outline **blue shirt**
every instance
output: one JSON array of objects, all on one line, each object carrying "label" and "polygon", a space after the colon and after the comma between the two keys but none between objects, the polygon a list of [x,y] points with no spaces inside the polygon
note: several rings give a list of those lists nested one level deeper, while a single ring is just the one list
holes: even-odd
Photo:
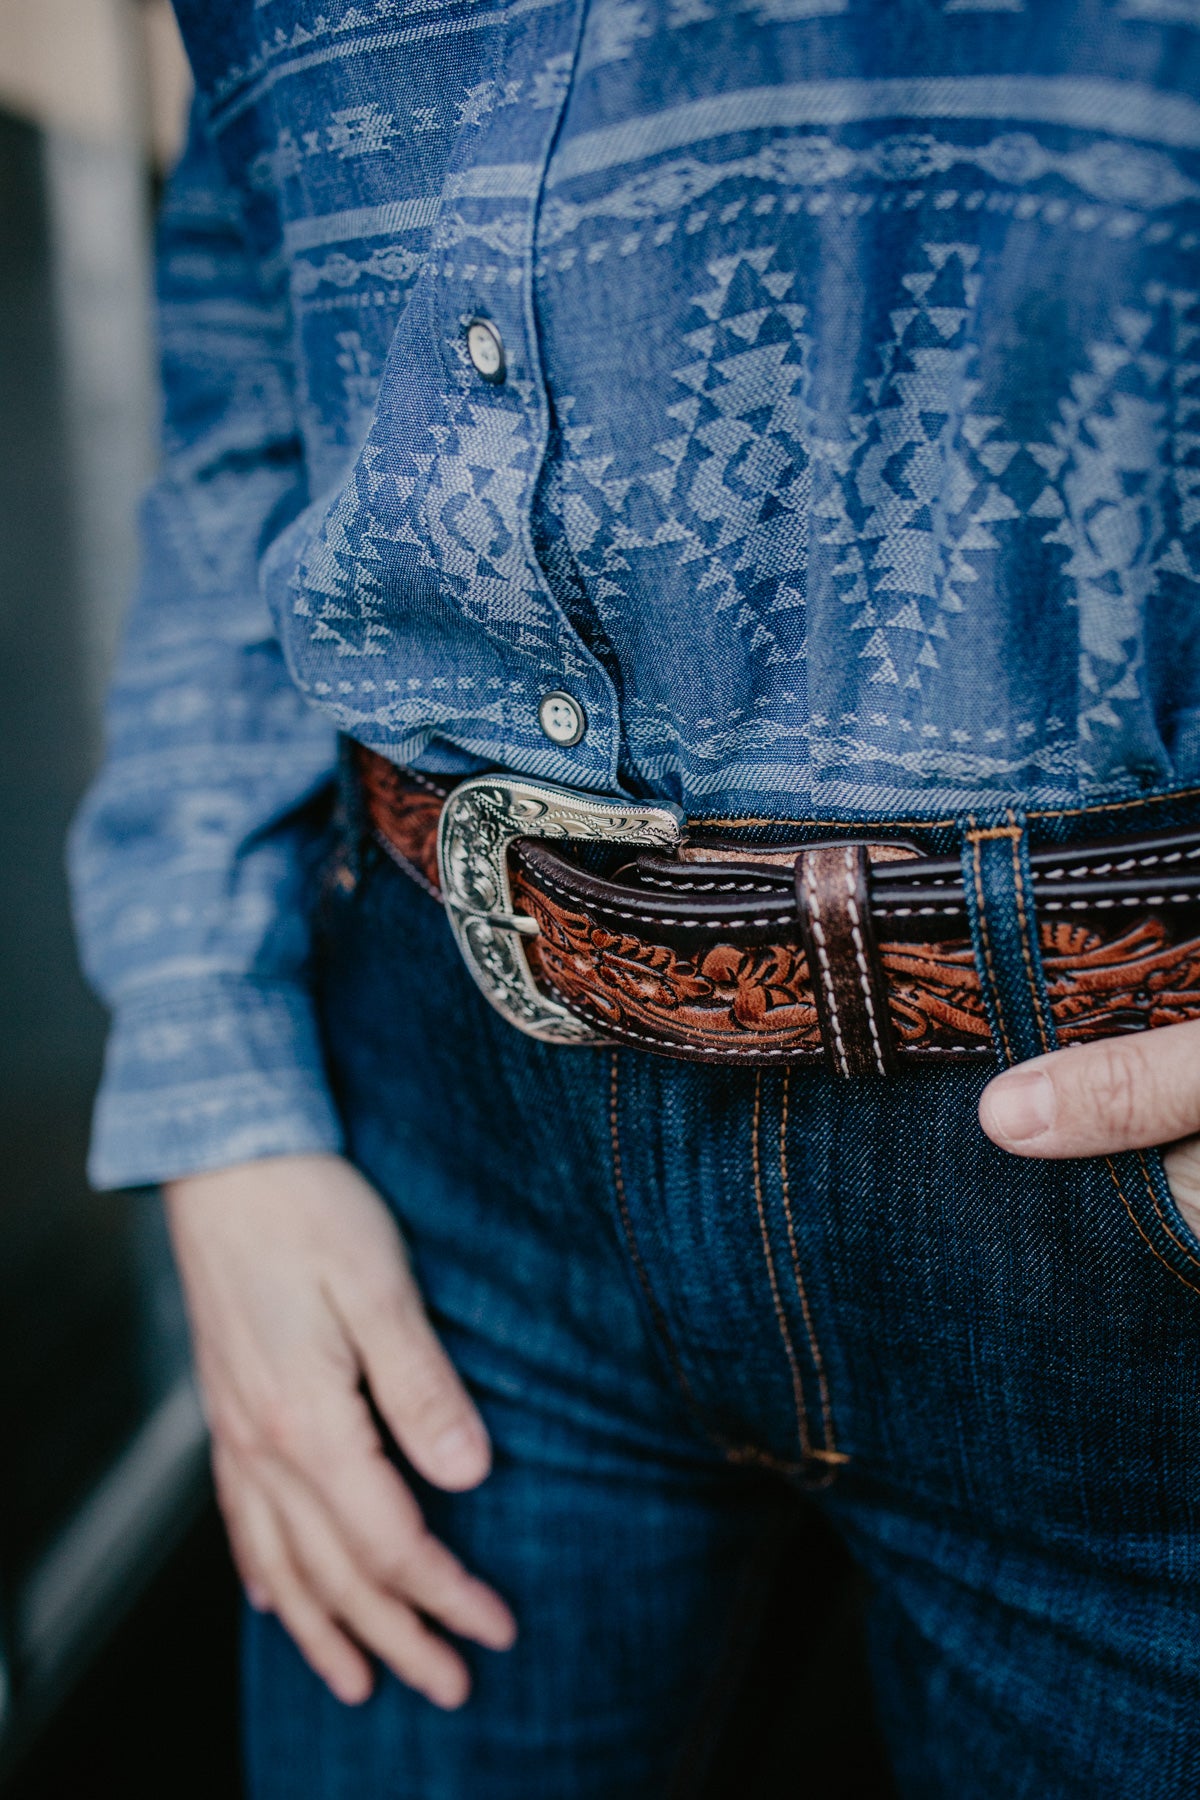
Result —
[{"label": "blue shirt", "polygon": [[[697,819],[916,819],[1012,804],[1082,806],[1200,780],[1200,2],[1194,0],[250,0],[178,0],[198,88],[191,138],[164,212],[160,264],[166,422],[164,470],[145,507],[145,571],[113,691],[109,758],[74,834],[74,868],[86,961],[116,1012],[94,1143],[93,1177],[108,1186],[340,1143],[306,982],[306,891],[339,729],[403,762],[449,771],[495,764],[589,790],[665,796]],[[561,746],[540,729],[540,699],[565,689],[587,715],[581,741]],[[467,324],[482,317],[503,342],[504,380],[484,380],[468,354]]]}]

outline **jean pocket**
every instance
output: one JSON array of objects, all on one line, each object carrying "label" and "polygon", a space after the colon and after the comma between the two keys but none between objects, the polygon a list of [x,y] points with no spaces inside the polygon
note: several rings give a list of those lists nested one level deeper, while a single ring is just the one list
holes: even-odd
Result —
[{"label": "jean pocket", "polygon": [[1200,1296],[1200,1237],[1183,1213],[1167,1179],[1160,1149],[1122,1152],[1104,1159],[1110,1179],[1130,1220],[1149,1250],[1182,1281]]}]

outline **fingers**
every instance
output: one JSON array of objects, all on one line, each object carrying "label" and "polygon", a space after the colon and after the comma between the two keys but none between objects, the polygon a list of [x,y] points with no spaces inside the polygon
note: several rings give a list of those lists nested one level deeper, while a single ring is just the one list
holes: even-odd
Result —
[{"label": "fingers", "polygon": [[427,1530],[413,1495],[384,1452],[377,1424],[360,1390],[365,1375],[384,1418],[416,1468],[446,1488],[471,1488],[487,1474],[490,1452],[485,1428],[427,1321],[394,1220],[362,1175],[337,1158],[292,1158],[230,1169],[206,1184],[179,1183],[171,1201],[173,1238],[187,1294],[222,1503],[239,1569],[252,1601],[275,1611],[334,1691],[349,1700],[365,1698],[371,1680],[366,1648],[441,1705],[459,1705],[466,1694],[466,1666],[435,1627],[501,1650],[512,1644],[516,1628],[509,1609]]},{"label": "fingers", "polygon": [[374,1682],[363,1648],[378,1656],[399,1679],[444,1709],[458,1708],[468,1696],[471,1681],[461,1656],[422,1621],[414,1604],[375,1585],[357,1565],[316,1497],[282,1466],[246,1468],[217,1451],[218,1491],[238,1570],[260,1609],[274,1611],[313,1669],[343,1703],[359,1704],[369,1696]]},{"label": "fingers", "polygon": [[469,1674],[460,1655],[442,1638],[429,1629],[406,1599],[388,1592],[371,1581],[351,1557],[327,1514],[308,1489],[278,1466],[267,1477],[266,1488],[287,1541],[291,1562],[300,1577],[310,1603],[348,1630],[355,1640],[380,1658],[402,1682],[420,1692],[441,1708],[453,1709],[463,1704],[470,1690]]},{"label": "fingers", "polygon": [[[326,1387],[314,1378],[307,1409],[275,1417],[270,1443],[245,1441],[239,1450],[218,1451],[219,1487],[240,1572],[251,1594],[264,1595],[290,1631],[293,1617],[305,1632],[300,1647],[322,1674],[334,1666],[337,1676],[326,1676],[340,1697],[356,1690],[357,1668],[347,1668],[339,1638],[316,1634],[311,1594],[404,1679],[441,1705],[460,1705],[460,1660],[416,1619],[417,1610],[456,1634],[500,1651],[512,1646],[517,1625],[501,1597],[469,1573],[426,1526],[416,1501],[383,1453],[361,1396]],[[288,1548],[288,1567],[280,1569],[278,1544],[254,1547],[244,1505],[227,1496],[246,1490],[268,1494]],[[297,1592],[297,1579],[309,1597],[303,1606]]]},{"label": "fingers", "polygon": [[428,1320],[417,1289],[405,1265],[396,1266],[389,1281],[357,1306],[353,1320],[345,1319],[357,1348],[376,1404],[402,1450],[422,1475],[438,1486],[455,1491],[474,1487],[486,1477],[490,1467],[490,1447],[485,1427]]},{"label": "fingers", "polygon": [[494,1649],[507,1649],[517,1632],[511,1612],[496,1593],[465,1570],[457,1558],[428,1531],[414,1497],[383,1451],[362,1396],[330,1385],[314,1376],[308,1385],[308,1405],[292,1413],[276,1416],[270,1442],[253,1450],[260,1475],[276,1465],[315,1494],[363,1574],[382,1590],[405,1598],[451,1631]]},{"label": "fingers", "polygon": [[455,1556],[428,1531],[414,1498],[376,1442],[349,1447],[331,1430],[299,1467],[304,1480],[320,1498],[365,1574],[380,1588],[405,1597],[452,1632],[494,1649],[507,1649],[513,1641],[517,1627],[508,1608],[495,1592],[467,1572]]},{"label": "fingers", "polygon": [[228,1471],[228,1458],[215,1443],[211,1452],[217,1499],[224,1521],[231,1555],[247,1600],[257,1612],[270,1611],[270,1595],[259,1573],[260,1558],[240,1502],[237,1484]]},{"label": "fingers", "polygon": [[1173,1142],[1200,1132],[1200,1022],[1193,1022],[1074,1047],[1021,1065],[993,1079],[981,1097],[979,1115],[982,1128],[995,1143],[1014,1154],[1050,1158],[1082,1157]]},{"label": "fingers", "polygon": [[1163,1156],[1163,1167],[1172,1193],[1192,1230],[1200,1233],[1200,1136],[1176,1145]]},{"label": "fingers", "polygon": [[368,1660],[305,1585],[293,1563],[287,1543],[269,1504],[252,1483],[240,1478],[219,1450],[214,1456],[218,1495],[238,1570],[257,1610],[274,1612],[316,1674],[345,1705],[358,1705],[368,1698],[374,1685]]}]

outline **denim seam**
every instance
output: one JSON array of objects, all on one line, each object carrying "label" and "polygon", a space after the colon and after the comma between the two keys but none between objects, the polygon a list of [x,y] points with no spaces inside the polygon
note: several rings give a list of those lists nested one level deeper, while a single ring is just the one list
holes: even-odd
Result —
[{"label": "denim seam", "polygon": [[[760,1072],[754,1079],[754,1117],[750,1139],[750,1160],[754,1169],[754,1197],[763,1243],[763,1259],[775,1309],[775,1317],[792,1377],[792,1403],[795,1410],[795,1430],[801,1444],[801,1470],[812,1462],[843,1462],[839,1455],[832,1459],[823,1451],[815,1451],[808,1435],[808,1409],[804,1403],[804,1381],[801,1374],[801,1363],[788,1326],[788,1319],[779,1287],[779,1272],[775,1267],[775,1254],[770,1245],[770,1227],[766,1222],[766,1207],[763,1201],[763,1160],[759,1151],[759,1130],[763,1121],[763,1076]],[[827,1468],[817,1481],[810,1481],[810,1487],[828,1487],[834,1472]]]},{"label": "denim seam", "polygon": [[972,846],[973,873],[980,932],[986,968],[1006,1062],[1011,1065],[1015,1061],[1009,1040],[1000,987],[996,977],[988,925],[984,887],[982,879],[981,840],[1010,835],[1009,828],[967,832],[967,837]]},{"label": "denim seam", "polygon": [[848,1462],[851,1458],[837,1450],[833,1423],[831,1399],[825,1364],[816,1333],[807,1291],[802,1272],[796,1235],[794,1214],[791,1202],[786,1146],[790,1084],[790,1069],[784,1070],[780,1126],[780,1172],[782,1201],[786,1223],[792,1272],[816,1376],[820,1399],[824,1448],[820,1450],[810,1449],[810,1454],[814,1459],[838,1465]]},{"label": "denim seam", "polygon": [[[608,782],[619,789],[622,734],[621,694],[611,672],[585,639],[579,619],[547,572],[536,537],[534,517],[550,457],[553,419],[550,386],[546,375],[543,325],[538,302],[538,239],[546,201],[548,171],[580,76],[580,57],[590,9],[578,2],[570,33],[569,65],[565,84],[555,98],[557,114],[543,140],[538,163],[536,186],[529,205],[529,234],[520,290],[534,396],[532,408],[536,421],[535,457],[520,499],[519,536],[526,563],[541,592],[561,622],[566,638],[565,666],[577,657],[602,690],[610,721],[603,726],[600,755],[607,764]],[[568,553],[575,559],[567,537]]]},{"label": "denim seam", "polygon": [[1053,1050],[1053,1039],[1047,1025],[1034,955],[1034,947],[1030,929],[1020,848],[1023,832],[1011,810],[1008,814],[1012,828],[1012,859],[1021,951],[1027,977],[1039,1039],[1044,1054]]},{"label": "denim seam", "polygon": [[665,1315],[651,1285],[632,1226],[620,1147],[618,1112],[619,1088],[619,1050],[614,1048],[611,1059],[609,1119],[614,1187],[624,1233],[631,1258],[655,1325],[675,1375],[690,1405],[694,1408],[696,1403],[694,1394],[667,1330]]},{"label": "denim seam", "polygon": [[1190,1264],[1200,1270],[1200,1258],[1182,1242],[1171,1227],[1166,1216],[1163,1212],[1156,1193],[1144,1149],[1136,1152],[1143,1180],[1155,1214],[1165,1234]]},{"label": "denim seam", "polygon": [[[904,827],[934,829],[949,829],[957,822],[952,818],[892,818],[864,821],[844,821],[808,818],[706,816],[698,815],[688,823],[698,827],[727,827],[786,826],[832,830],[862,830],[866,827]],[[1118,801],[1102,802],[1071,808],[1029,810],[1025,816],[1030,819],[1047,820],[1069,818],[1191,799],[1200,796],[1200,786],[1154,794],[1141,795]]]},{"label": "denim seam", "polygon": [[799,1359],[790,1334],[781,1295],[764,1203],[760,1146],[762,1076],[760,1071],[756,1076],[752,1126],[752,1166],[755,1203],[777,1325],[782,1339],[790,1371],[797,1430],[802,1460],[807,1462],[812,1455]]},{"label": "denim seam", "polygon": [[[1155,1244],[1141,1223],[1122,1185],[1112,1156],[1106,1156],[1105,1161],[1111,1179],[1132,1223],[1155,1258],[1192,1292],[1200,1296],[1200,1287],[1178,1269],[1174,1265]],[[1157,1203],[1143,1155],[1139,1152],[1139,1161],[1152,1205],[1161,1222],[1174,1242],[1179,1243],[1166,1226]],[[1185,1251],[1190,1261],[1198,1261],[1192,1253]]]},{"label": "denim seam", "polygon": [[611,1059],[609,1115],[614,1190],[626,1246],[660,1343],[697,1430],[732,1463],[764,1465],[787,1475],[798,1474],[801,1465],[780,1462],[752,1445],[741,1446],[732,1444],[707,1424],[700,1404],[669,1332],[665,1312],[654,1291],[634,1231],[624,1176],[619,1133],[619,1047],[614,1047]]},{"label": "denim seam", "polygon": [[1096,812],[1107,812],[1154,804],[1164,804],[1174,801],[1194,798],[1200,795],[1200,786],[1150,795],[1135,796],[1120,801],[1098,802],[1092,805],[1066,809],[1046,809],[1027,812],[1027,818],[1051,819],[1083,816]]},{"label": "denim seam", "polygon": [[930,829],[947,829],[955,823],[954,819],[892,818],[873,820],[833,820],[817,818],[744,817],[695,815],[688,820],[689,826],[700,828],[726,827],[730,828],[747,827],[789,826],[827,830],[843,830],[860,832],[878,827],[922,827]]}]

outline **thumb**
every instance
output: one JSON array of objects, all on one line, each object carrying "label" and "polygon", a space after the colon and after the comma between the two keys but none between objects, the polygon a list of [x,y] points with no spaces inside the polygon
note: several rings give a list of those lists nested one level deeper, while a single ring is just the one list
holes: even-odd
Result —
[{"label": "thumb", "polygon": [[1200,1020],[1069,1048],[1010,1069],[989,1083],[980,1100],[979,1115],[984,1132],[1001,1148],[1018,1155],[1052,1158],[1085,1157],[1173,1142],[1200,1131]]}]

